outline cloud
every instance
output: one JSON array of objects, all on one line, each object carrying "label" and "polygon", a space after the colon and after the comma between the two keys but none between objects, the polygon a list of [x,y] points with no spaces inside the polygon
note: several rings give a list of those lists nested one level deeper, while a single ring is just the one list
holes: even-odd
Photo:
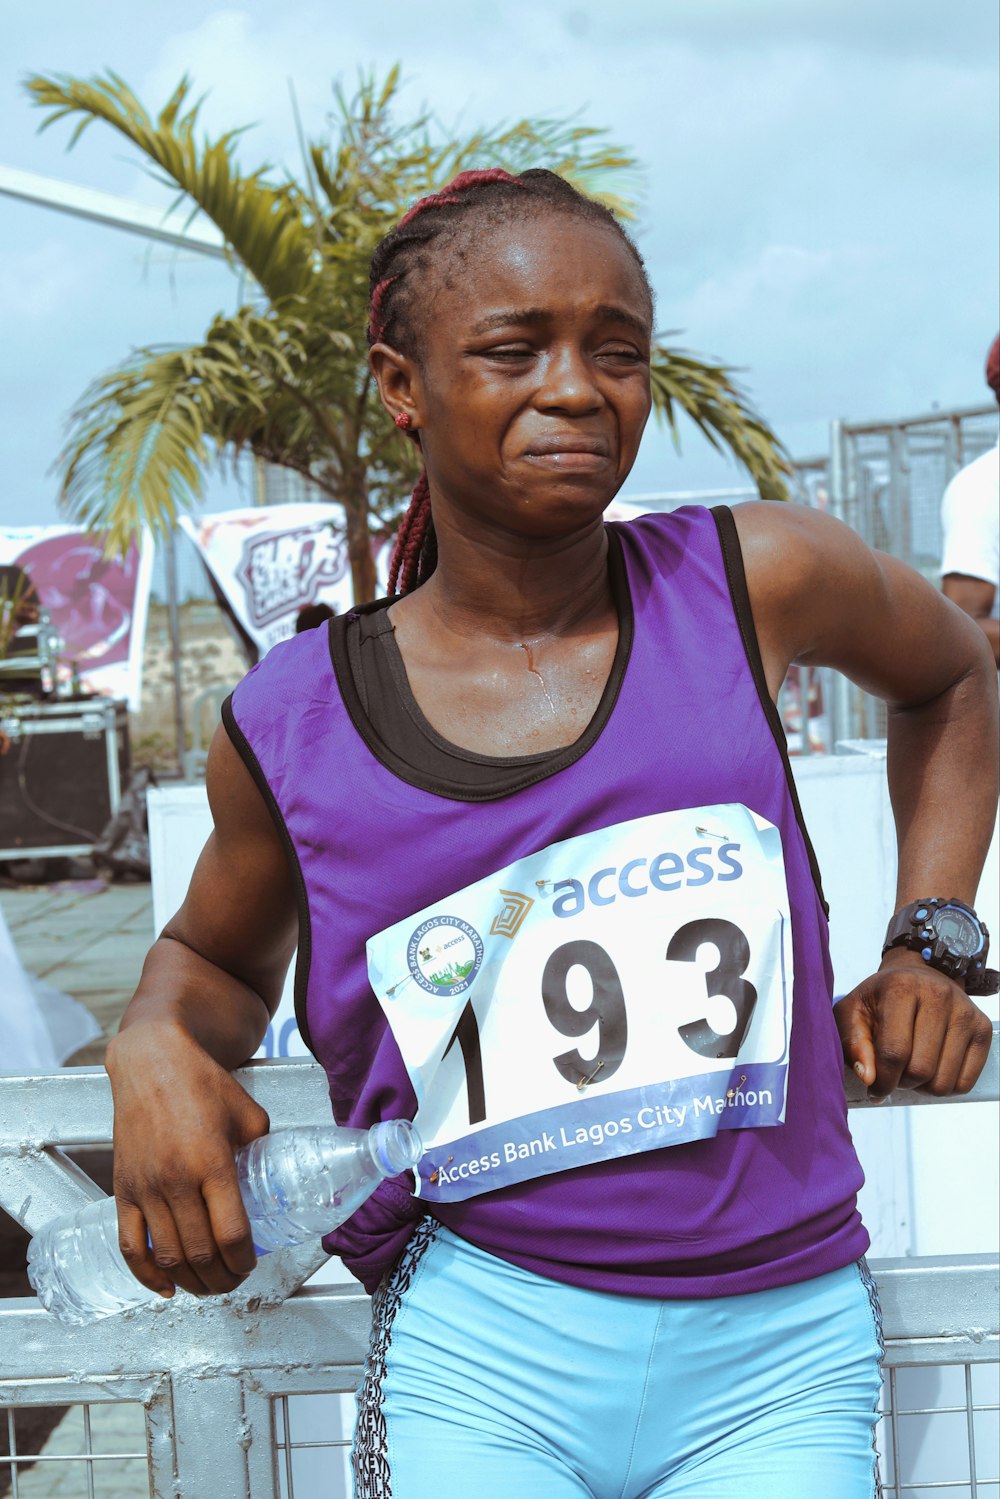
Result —
[{"label": "cloud", "polygon": [[[558,12],[567,36],[584,38],[591,46],[630,51],[644,57],[648,46],[666,41],[700,49],[732,66],[739,54],[748,59],[766,52],[810,49],[854,58],[882,57],[894,66],[913,58],[962,60],[992,67],[996,52],[997,22],[996,8],[965,0],[951,6],[916,4],[911,0],[772,0],[626,0],[614,7],[587,0]],[[516,3],[500,6],[501,12],[520,10]]]},{"label": "cloud", "polygon": [[321,120],[330,100],[330,79],[333,73],[305,43],[311,29],[308,6],[268,12],[263,18],[246,10],[230,8],[213,11],[195,26],[166,37],[154,62],[141,77],[141,96],[151,101],[165,101],[184,74],[194,82],[193,97],[205,96],[201,114],[202,127],[209,136],[237,126],[251,126],[239,154],[248,168],[267,158],[283,160],[296,172],[301,166],[287,81],[293,77],[301,111],[308,120]]}]

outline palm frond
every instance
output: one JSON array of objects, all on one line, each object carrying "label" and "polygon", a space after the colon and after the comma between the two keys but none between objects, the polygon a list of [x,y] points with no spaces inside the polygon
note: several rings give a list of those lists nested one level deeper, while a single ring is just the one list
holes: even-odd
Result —
[{"label": "palm frond", "polygon": [[72,415],[70,437],[59,461],[64,470],[62,504],[72,517],[89,528],[108,532],[109,544],[124,550],[144,523],[164,535],[172,531],[180,508],[190,508],[201,495],[201,475],[209,456],[206,440],[206,396],[197,372],[195,350],[141,350],[130,365],[92,383]]},{"label": "palm frond", "polygon": [[463,145],[453,147],[441,167],[450,175],[471,166],[502,165],[514,173],[542,166],[564,177],[580,191],[602,202],[623,220],[634,220],[643,179],[637,158],[608,142],[606,131],[570,120],[522,120],[479,135]]},{"label": "palm frond", "polygon": [[382,213],[386,230],[400,213],[417,198],[438,189],[460,171],[478,167],[502,166],[514,172],[541,166],[560,173],[582,191],[602,201],[623,219],[635,218],[642,174],[637,158],[607,140],[607,131],[580,123],[579,119],[527,119],[457,136],[455,129],[425,113],[397,125],[391,113],[399,86],[399,69],[394,67],[381,86],[373,74],[361,74],[353,96],[338,86],[335,90],[336,151],[314,145],[311,165],[335,218],[346,200],[363,204],[366,215]]},{"label": "palm frond", "polygon": [[219,228],[232,255],[245,267],[272,300],[305,290],[312,273],[313,237],[305,215],[306,199],[294,183],[272,185],[266,180],[267,166],[247,175],[240,173],[233,152],[243,129],[229,130],[213,142],[198,143],[196,132],[200,100],[184,111],[192,85],[184,77],[155,120],[121,78],[111,71],[105,76],[81,81],[65,75],[35,76],[25,84],[35,103],[50,110],[42,125],[43,131],[64,118],[80,117],[68,144],[70,149],[89,125],[98,119],[119,132],[142,153],[160,181],[176,189]]},{"label": "palm frond", "polygon": [[64,469],[63,504],[72,516],[91,527],[108,531],[117,546],[146,523],[164,533],[173,526],[180,508],[190,508],[201,495],[202,474],[218,449],[228,449],[234,457],[244,450],[309,477],[342,446],[335,416],[339,406],[330,387],[348,382],[353,391],[358,354],[352,339],[310,328],[294,307],[282,311],[243,308],[232,316],[215,318],[204,343],[179,349],[140,349],[125,366],[93,383],[71,416],[70,434],[59,463]]}]

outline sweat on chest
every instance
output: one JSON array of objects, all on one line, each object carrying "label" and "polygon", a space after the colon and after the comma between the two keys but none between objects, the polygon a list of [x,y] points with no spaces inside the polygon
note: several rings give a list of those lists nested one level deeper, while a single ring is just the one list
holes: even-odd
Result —
[{"label": "sweat on chest", "polygon": [[423,714],[440,735],[463,748],[485,755],[531,754],[564,747],[579,738],[596,712],[611,670],[616,639],[612,636],[585,649],[541,651],[530,644],[506,646],[487,655],[481,661],[456,663],[444,671],[422,672],[417,665],[407,667],[410,687]]}]

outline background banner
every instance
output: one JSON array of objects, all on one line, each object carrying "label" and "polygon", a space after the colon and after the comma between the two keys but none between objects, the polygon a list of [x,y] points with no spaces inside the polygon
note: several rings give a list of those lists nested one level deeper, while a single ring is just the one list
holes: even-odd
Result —
[{"label": "background banner", "polygon": [[[178,521],[205,565],[218,603],[225,609],[241,641],[249,665],[253,664],[275,644],[293,635],[298,612],[309,603],[326,602],[337,614],[347,611],[354,602],[342,507],[335,503],[300,502],[234,509],[194,518],[183,516]],[[393,537],[372,535],[379,589],[386,589]],[[648,506],[616,502],[608,512],[608,519],[623,520],[646,513]]]},{"label": "background banner", "polygon": [[153,538],[145,532],[140,546],[133,542],[124,558],[104,555],[105,536],[67,525],[0,527],[0,566],[17,566],[27,574],[60,639],[58,677],[68,682],[75,667],[85,690],[127,701],[131,711],[140,707],[143,654],[153,561]]},{"label": "background banner", "polygon": [[324,602],[338,614],[352,607],[353,595],[342,507],[334,503],[305,502],[230,510],[194,519],[181,516],[180,523],[207,568],[219,601],[229,612],[253,660],[262,656],[276,643],[293,635],[298,612],[309,603]]}]

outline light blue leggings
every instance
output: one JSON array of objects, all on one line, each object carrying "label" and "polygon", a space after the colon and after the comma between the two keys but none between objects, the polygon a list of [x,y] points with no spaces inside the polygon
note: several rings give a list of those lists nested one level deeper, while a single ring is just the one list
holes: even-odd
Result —
[{"label": "light blue leggings", "polygon": [[650,1300],[589,1291],[554,1282],[490,1256],[427,1219],[375,1297],[372,1348],[359,1396],[354,1461],[356,1499],[877,1499],[873,1435],[883,1349],[876,1295],[864,1261],[799,1285],[712,1300]]}]

